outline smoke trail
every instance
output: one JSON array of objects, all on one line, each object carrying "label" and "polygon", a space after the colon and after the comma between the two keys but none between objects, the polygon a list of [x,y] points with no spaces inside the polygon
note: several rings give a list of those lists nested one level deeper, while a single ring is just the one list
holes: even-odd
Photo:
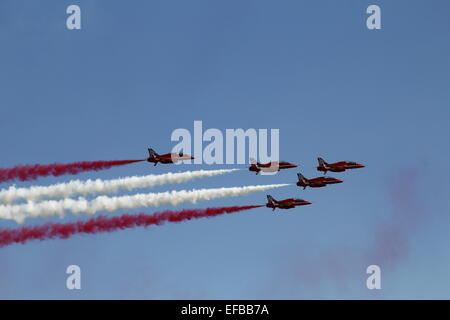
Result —
[{"label": "smoke trail", "polygon": [[19,180],[23,181],[34,180],[39,177],[48,176],[60,176],[66,174],[74,175],[86,171],[95,171],[108,169],[114,166],[118,166],[143,161],[145,160],[116,160],[114,161],[108,161],[78,162],[66,164],[61,164],[57,163],[46,165],[37,164],[33,165],[22,165],[11,168],[0,168],[0,183],[15,180]]},{"label": "smoke trail", "polygon": [[78,194],[82,195],[102,193],[101,194],[115,193],[121,190],[126,190],[130,191],[136,189],[149,187],[166,184],[181,183],[197,178],[208,177],[224,174],[240,170],[241,169],[223,169],[221,170],[208,170],[190,171],[178,173],[169,173],[158,175],[136,176],[105,181],[100,179],[83,181],[78,180],[47,186],[35,186],[28,188],[17,188],[14,186],[4,190],[0,190],[0,201],[9,204],[16,200],[23,199],[31,201],[35,201],[44,198],[66,198]]},{"label": "smoke trail", "polygon": [[[391,178],[392,180],[389,184],[389,194],[394,209],[389,220],[379,224],[375,232],[375,244],[368,255],[368,258],[380,265],[385,266],[394,267],[402,261],[400,260],[407,256],[411,247],[411,242],[418,229],[424,225],[426,220],[430,218],[430,213],[426,210],[424,201],[420,201],[420,192],[417,190],[421,182],[421,172],[424,168],[402,168]],[[409,181],[405,185],[404,181]]]},{"label": "smoke trail", "polygon": [[240,196],[255,192],[263,191],[290,185],[291,184],[273,184],[271,185],[264,185],[237,187],[190,190],[170,191],[158,193],[138,194],[130,196],[112,197],[100,196],[92,200],[88,200],[81,197],[77,200],[71,199],[42,201],[37,203],[31,202],[19,205],[4,205],[0,206],[0,218],[5,219],[11,219],[21,223],[27,218],[36,217],[48,217],[56,215],[63,217],[66,210],[76,214],[84,212],[88,215],[94,214],[100,211],[106,211],[111,212],[122,209],[132,209],[140,207],[173,205],[174,206],[187,202],[194,203],[204,200],[209,200],[228,197]]},{"label": "smoke trail", "polygon": [[[294,291],[298,293],[298,283],[307,286],[295,299],[304,298],[323,299],[329,296],[324,296],[322,284],[335,285],[340,295],[349,294],[345,298],[356,299],[364,298],[368,291],[373,293],[368,298],[374,298],[373,292],[383,290],[368,290],[364,286],[354,285],[354,281],[361,281],[359,275],[370,265],[374,264],[380,266],[384,274],[394,271],[405,262],[412,248],[412,242],[418,231],[427,225],[427,220],[432,217],[433,212],[428,209],[419,188],[422,184],[434,185],[435,181],[424,180],[427,175],[424,166],[418,168],[399,168],[387,174],[388,178],[385,182],[386,190],[392,209],[383,219],[374,214],[375,221],[366,226],[365,232],[373,236],[373,241],[361,242],[356,245],[343,245],[336,241],[330,242],[329,248],[318,250],[300,249],[294,254],[288,249],[278,259],[286,262],[286,269],[276,274],[287,275],[287,279],[276,279],[277,284],[284,282],[295,285]],[[377,212],[369,207],[367,213]],[[273,295],[268,297],[273,300]]]},{"label": "smoke trail", "polygon": [[66,239],[76,234],[94,234],[138,227],[145,227],[151,225],[161,225],[166,222],[180,222],[188,220],[206,217],[212,217],[227,213],[232,213],[251,209],[261,207],[261,205],[255,205],[251,206],[239,206],[201,209],[187,209],[179,211],[169,211],[158,212],[151,215],[143,213],[133,215],[127,214],[116,217],[112,217],[100,216],[84,221],[69,223],[48,223],[40,226],[30,227],[24,227],[17,229],[0,229],[0,248],[14,243],[25,243],[31,240],[42,240],[59,238]]}]

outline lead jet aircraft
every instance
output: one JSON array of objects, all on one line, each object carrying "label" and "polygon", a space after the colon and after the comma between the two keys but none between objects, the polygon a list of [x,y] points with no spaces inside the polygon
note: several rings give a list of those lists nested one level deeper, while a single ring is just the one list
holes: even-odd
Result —
[{"label": "lead jet aircraft", "polygon": [[355,162],[346,161],[342,161],[330,164],[324,161],[324,159],[319,157],[318,160],[319,165],[317,168],[318,171],[323,171],[326,175],[327,171],[336,172],[342,172],[348,169],[352,169],[363,168],[366,166]]},{"label": "lead jet aircraft", "polygon": [[161,154],[156,153],[154,149],[148,148],[149,156],[146,160],[155,164],[153,165],[156,166],[158,162],[165,164],[178,163],[176,162],[186,160],[190,160],[194,159],[194,157],[189,155],[184,154],[181,152],[177,154],[178,153],[170,153],[159,155]]},{"label": "lead jet aircraft", "polygon": [[300,173],[297,174],[298,178],[298,183],[297,181],[296,185],[303,188],[304,189],[309,186],[309,187],[313,188],[324,187],[328,184],[332,184],[341,183],[344,181],[342,180],[331,177],[319,177],[311,179],[307,179]]},{"label": "lead jet aircraft", "polygon": [[282,169],[294,168],[298,166],[297,165],[284,161],[276,162],[276,161],[263,164],[259,163],[255,159],[251,158],[250,160],[251,162],[251,166],[249,167],[249,171],[253,171],[257,173],[258,175],[260,171],[265,172],[274,172],[279,171]]},{"label": "lead jet aircraft", "polygon": [[272,196],[268,195],[267,196],[268,204],[267,202],[266,207],[273,208],[273,212],[276,208],[283,209],[289,209],[302,205],[307,205],[312,204],[311,202],[301,199],[295,199],[291,198],[282,200],[275,200]]}]

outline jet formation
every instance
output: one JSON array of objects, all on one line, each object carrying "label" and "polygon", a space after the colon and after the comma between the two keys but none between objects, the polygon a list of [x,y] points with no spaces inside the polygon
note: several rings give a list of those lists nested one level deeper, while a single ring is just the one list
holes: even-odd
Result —
[{"label": "jet formation", "polygon": [[[265,163],[260,163],[252,158],[250,160],[251,164],[248,170],[256,173],[257,176],[260,172],[268,173],[269,172],[273,173],[285,169],[296,168],[298,165],[285,161],[276,161]],[[158,154],[154,149],[148,148],[149,156],[146,160],[155,166],[159,163],[166,164],[173,164],[185,160],[191,160],[195,157],[181,153],[174,153]],[[366,166],[357,162],[347,161],[341,161],[333,163],[328,163],[322,158],[318,156],[318,165],[316,169],[324,173],[324,176],[328,171],[333,172],[343,172],[347,170],[363,168]],[[343,182],[343,180],[332,177],[325,176],[308,179],[301,173],[297,173],[298,180],[295,185],[303,188],[304,191],[307,187],[314,188],[319,188],[324,187],[330,184],[338,184]],[[282,200],[276,200],[271,195],[267,195],[267,200],[266,207],[272,208],[274,212],[275,208],[284,209],[291,209],[297,206],[308,205],[312,203],[302,199],[290,198]]]},{"label": "jet formation", "polygon": [[[335,184],[342,183],[343,180],[332,177],[327,177],[327,176],[308,179],[300,173],[297,173],[298,180],[296,185],[303,188],[304,191],[307,187],[314,188],[319,188],[324,187],[330,184]],[[329,164],[319,157],[318,160],[319,164],[316,170],[321,171],[325,174],[329,171],[334,172],[343,172],[349,169],[353,169],[364,168],[365,166],[356,162],[344,161],[337,162]],[[307,205],[311,204],[311,202],[301,199],[296,199],[290,198],[282,200],[275,200],[271,195],[267,195],[267,201],[266,207],[272,208],[274,212],[275,208],[288,209],[295,208],[296,206]],[[256,171],[255,168],[259,168],[253,162],[249,169],[251,171]],[[292,164],[288,163],[290,165],[283,168],[292,168]]]}]

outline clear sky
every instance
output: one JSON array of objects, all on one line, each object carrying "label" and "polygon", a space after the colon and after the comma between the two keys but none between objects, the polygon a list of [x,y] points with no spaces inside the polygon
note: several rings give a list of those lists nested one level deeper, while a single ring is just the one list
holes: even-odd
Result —
[{"label": "clear sky", "polygon": [[[0,249],[0,298],[22,298],[229,299],[281,299],[316,298],[335,299],[450,298],[449,180],[450,24],[450,3],[446,0],[424,1],[299,0],[155,1],[4,0],[0,2],[0,168],[22,164],[144,158],[150,145],[160,152],[171,150],[170,133],[177,128],[192,129],[194,120],[202,120],[204,128],[280,128],[281,158],[299,164],[301,168],[284,171],[275,176],[259,176],[243,171],[187,183],[149,189],[144,192],[269,183],[295,183],[297,170],[309,178],[321,175],[315,169],[317,155],[332,161],[351,160],[367,164],[365,169],[333,174],[345,183],[314,190],[291,186],[269,192],[276,198],[301,197],[314,204],[273,214],[268,207],[209,219],[90,236],[80,235],[67,239],[14,245]],[[243,166],[152,166],[146,162],[107,170],[80,174],[77,178],[111,178],[173,171]],[[265,203],[265,192],[244,197],[214,200],[178,208],[257,204]],[[383,29],[371,31],[366,28],[366,8],[371,4],[381,5]],[[82,290],[66,290],[66,268],[73,263],[82,269]],[[70,31],[66,28],[66,9],[71,3],[81,6],[82,29]],[[382,268],[382,290],[366,289],[366,268],[373,263]],[[15,184],[19,186],[42,185],[71,180],[73,175]],[[27,220],[26,225],[40,224],[60,218]],[[16,222],[0,221],[0,227],[17,227]],[[155,208],[142,208],[133,212],[154,212]],[[63,221],[85,219],[68,215]]]}]

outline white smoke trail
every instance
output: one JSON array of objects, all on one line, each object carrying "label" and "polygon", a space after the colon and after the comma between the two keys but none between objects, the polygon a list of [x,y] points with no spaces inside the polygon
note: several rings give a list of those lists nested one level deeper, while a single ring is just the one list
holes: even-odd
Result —
[{"label": "white smoke trail", "polygon": [[262,185],[238,187],[189,190],[174,191],[170,191],[158,193],[139,194],[128,196],[112,197],[100,196],[92,200],[88,200],[81,197],[77,200],[71,199],[42,201],[37,203],[31,202],[19,205],[0,205],[0,218],[14,220],[19,223],[23,223],[26,218],[37,217],[43,218],[58,215],[63,218],[65,210],[75,214],[83,212],[87,215],[91,215],[101,211],[106,211],[111,212],[122,209],[132,209],[141,207],[170,205],[175,206],[184,203],[195,203],[199,201],[221,198],[239,196],[280,187],[288,186],[291,184],[272,184],[270,185]]},{"label": "white smoke trail", "polygon": [[56,184],[48,186],[34,186],[27,188],[17,188],[13,186],[7,189],[0,190],[0,202],[9,204],[17,200],[24,199],[30,201],[36,201],[45,198],[66,198],[74,195],[105,194],[115,193],[121,190],[125,190],[130,191],[136,189],[149,187],[166,184],[173,184],[186,182],[192,179],[215,176],[240,170],[242,169],[223,169],[221,170],[207,170],[191,171],[176,173],[169,173],[158,175],[135,176],[105,181],[100,179],[83,181],[75,180],[65,183]]}]

